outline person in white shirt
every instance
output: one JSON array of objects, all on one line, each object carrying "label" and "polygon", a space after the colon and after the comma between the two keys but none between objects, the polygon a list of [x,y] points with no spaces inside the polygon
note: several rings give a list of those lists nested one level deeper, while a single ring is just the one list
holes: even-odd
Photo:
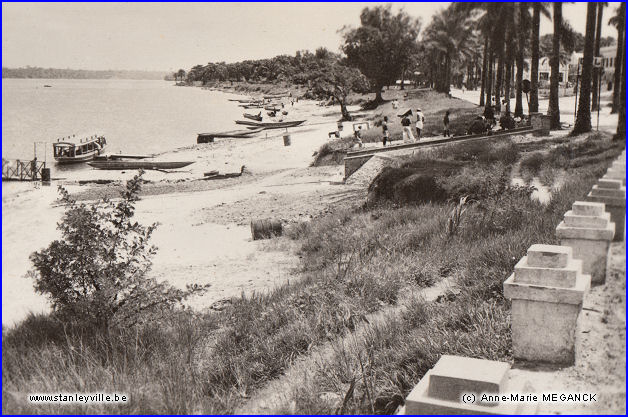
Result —
[{"label": "person in white shirt", "polygon": [[424,116],[421,110],[422,109],[417,108],[416,112],[416,116],[417,120],[415,125],[417,133],[417,140],[420,140],[421,136],[421,131],[423,130],[424,124]]}]

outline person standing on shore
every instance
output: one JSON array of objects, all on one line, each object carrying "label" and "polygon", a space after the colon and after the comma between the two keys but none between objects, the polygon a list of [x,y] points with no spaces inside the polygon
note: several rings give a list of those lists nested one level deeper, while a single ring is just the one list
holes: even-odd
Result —
[{"label": "person standing on shore", "polygon": [[382,140],[384,148],[389,140],[388,117],[384,116],[381,126],[382,126],[382,133],[383,135]]},{"label": "person standing on shore", "polygon": [[446,137],[451,136],[449,128],[449,118],[450,112],[451,111],[447,110],[443,119],[444,129],[444,136]]},{"label": "person standing on shore", "polygon": [[410,127],[411,126],[411,122],[408,116],[404,116],[401,123],[403,127],[403,138],[404,142],[413,142],[416,140],[415,139]]},{"label": "person standing on shore", "polygon": [[424,116],[420,108],[417,108],[417,112],[416,117],[417,118],[415,128],[416,126],[417,136],[417,140],[420,141],[421,135],[424,125]]}]

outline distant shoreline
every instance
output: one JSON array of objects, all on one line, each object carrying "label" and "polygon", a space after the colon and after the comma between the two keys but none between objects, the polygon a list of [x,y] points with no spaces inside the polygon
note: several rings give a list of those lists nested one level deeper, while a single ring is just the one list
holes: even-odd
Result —
[{"label": "distant shoreline", "polygon": [[170,73],[166,71],[117,70],[85,70],[67,69],[32,67],[12,68],[2,67],[2,79],[8,79],[12,78],[19,79],[122,79],[145,80],[162,80]]}]

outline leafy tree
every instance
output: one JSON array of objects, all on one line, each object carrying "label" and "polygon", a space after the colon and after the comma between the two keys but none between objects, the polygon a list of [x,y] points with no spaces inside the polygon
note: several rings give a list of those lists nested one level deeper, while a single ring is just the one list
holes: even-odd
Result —
[{"label": "leafy tree", "polygon": [[367,91],[368,83],[366,79],[357,69],[343,65],[340,61],[332,59],[327,59],[325,64],[320,70],[312,72],[310,79],[313,93],[317,95],[332,96],[340,105],[343,120],[353,120],[347,109],[347,96],[352,91]]},{"label": "leafy tree", "polygon": [[179,69],[176,74],[175,79],[175,81],[177,76],[182,83],[186,75],[186,71],[182,69]]},{"label": "leafy tree", "polygon": [[596,23],[596,11],[597,7],[595,2],[589,2],[587,5],[587,13],[585,43],[583,57],[583,61],[581,77],[581,87],[576,120],[572,134],[579,134],[591,131],[591,96],[592,74],[594,47],[594,43]]},{"label": "leafy tree", "polygon": [[129,180],[119,202],[105,201],[95,205],[77,204],[63,187],[59,187],[62,202],[67,205],[64,216],[58,226],[63,239],[54,241],[47,247],[30,255],[33,268],[27,275],[35,280],[34,287],[36,291],[49,297],[56,313],[65,320],[87,322],[99,326],[124,325],[129,326],[162,317],[190,295],[206,291],[206,286],[191,285],[184,291],[146,276],[152,264],[151,259],[157,248],[148,244],[156,225],[144,226],[132,221],[140,188],[142,171],[133,178]]},{"label": "leafy tree", "polygon": [[347,57],[348,64],[357,67],[368,79],[376,95],[374,102],[378,103],[383,101],[381,94],[382,88],[395,82],[409,62],[410,56],[417,48],[416,40],[421,27],[420,20],[412,18],[406,13],[402,11],[395,15],[391,12],[391,5],[363,9],[360,16],[361,26],[357,28],[345,30],[343,50]]}]

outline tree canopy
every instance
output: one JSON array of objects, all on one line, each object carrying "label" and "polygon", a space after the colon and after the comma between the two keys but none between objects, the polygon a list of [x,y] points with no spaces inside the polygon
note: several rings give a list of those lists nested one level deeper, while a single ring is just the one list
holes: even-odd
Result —
[{"label": "tree canopy", "polygon": [[421,26],[420,19],[413,18],[401,9],[396,15],[392,13],[391,5],[363,9],[360,16],[361,26],[357,28],[344,28],[344,44],[341,48],[347,57],[347,63],[358,68],[369,80],[372,88],[376,94],[376,102],[382,101],[381,90],[384,86],[392,84],[400,77],[410,62],[412,54],[417,51],[417,39]]}]

